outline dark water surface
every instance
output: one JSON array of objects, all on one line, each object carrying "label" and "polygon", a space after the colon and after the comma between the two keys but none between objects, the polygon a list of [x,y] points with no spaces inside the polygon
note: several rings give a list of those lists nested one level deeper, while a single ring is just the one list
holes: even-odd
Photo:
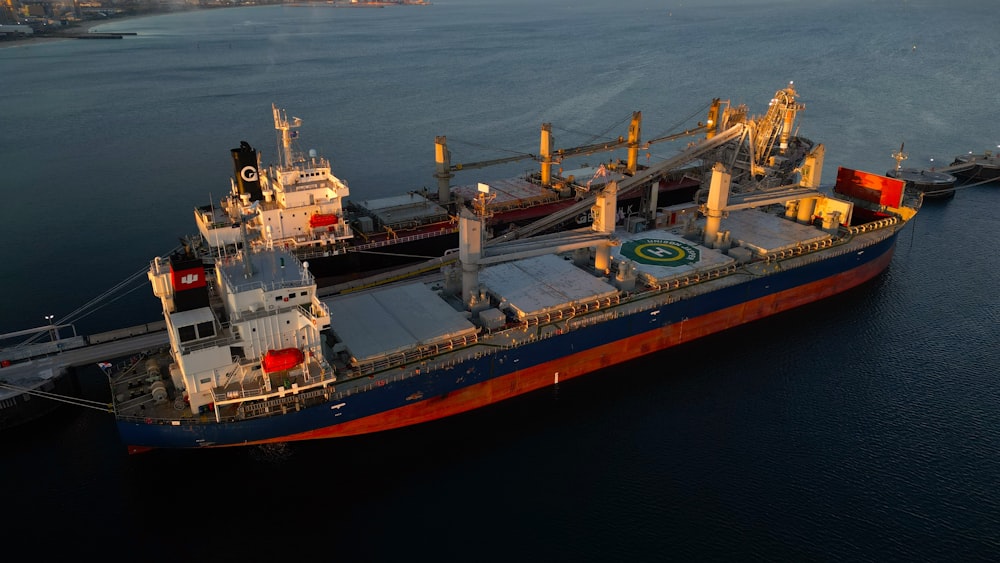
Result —
[{"label": "dark water surface", "polygon": [[[38,557],[98,556],[114,560],[261,560],[265,559],[511,561],[783,560],[788,561],[967,561],[1000,559],[1000,394],[997,389],[1000,263],[993,239],[1000,186],[964,188],[949,202],[929,202],[901,237],[890,269],[870,284],[814,305],[468,415],[378,436],[260,448],[125,455],[109,414],[70,408],[23,432],[4,435],[0,466],[7,541],[31,546]],[[82,334],[156,319],[158,303],[144,282],[147,263],[193,229],[191,210],[229,190],[229,149],[245,139],[273,158],[272,102],[304,120],[303,141],[329,157],[356,197],[379,197],[425,186],[433,190],[433,136],[447,135],[455,163],[536,151],[540,123],[551,122],[560,147],[623,134],[632,110],[643,111],[643,137],[657,137],[719,96],[762,114],[771,95],[793,79],[804,103],[799,133],[827,145],[824,179],[832,181],[838,165],[884,173],[902,141],[914,167],[948,163],[958,153],[998,148],[997,9],[979,2],[652,2],[471,1],[387,9],[260,7],[182,13],[109,23],[98,30],[139,32],[123,40],[32,43],[0,49],[4,204],[0,205],[0,332],[40,325],[47,314],[63,317],[133,273],[140,273],[131,293],[75,323]],[[85,396],[107,395],[97,367],[79,370]]]}]

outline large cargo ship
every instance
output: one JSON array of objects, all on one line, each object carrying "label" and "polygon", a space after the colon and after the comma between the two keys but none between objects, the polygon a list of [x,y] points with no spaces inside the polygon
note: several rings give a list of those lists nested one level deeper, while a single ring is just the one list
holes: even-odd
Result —
[{"label": "large cargo ship", "polygon": [[208,280],[200,258],[189,254],[154,260],[148,273],[154,292],[161,300],[171,344],[165,353],[152,355],[110,376],[119,435],[132,454],[150,449],[240,446],[358,435],[399,428],[466,412],[829,297],[872,279],[889,266],[898,234],[916,214],[923,198],[906,190],[904,181],[840,167],[834,188],[820,187],[824,147],[818,144],[804,159],[795,183],[774,185],[755,147],[775,141],[778,155],[785,146],[788,117],[798,106],[774,103],[763,118],[736,117],[724,123],[720,134],[729,139],[705,154],[715,162],[696,203],[651,209],[645,220],[616,226],[617,196],[645,183],[640,177],[607,183],[591,204],[592,224],[584,228],[503,240],[485,238],[489,187],[482,185],[473,210],[461,210],[458,260],[433,275],[396,284],[321,298],[313,274],[288,249],[243,247],[241,251],[217,261]]},{"label": "large cargo ship", "polygon": [[[421,190],[388,197],[365,199],[351,196],[347,181],[333,174],[330,161],[313,151],[298,150],[300,120],[271,105],[278,142],[278,163],[262,167],[259,151],[245,141],[231,151],[234,169],[230,193],[217,203],[196,207],[194,214],[199,234],[190,245],[211,259],[236,253],[245,235],[251,245],[265,248],[284,247],[309,264],[320,285],[328,286],[441,256],[458,247],[457,215],[476,201],[479,183],[451,185],[456,174],[523,160],[537,160],[538,171],[486,181],[491,191],[486,218],[487,236],[499,236],[558,213],[562,220],[548,225],[549,232],[589,225],[589,208],[597,191],[609,182],[642,177],[631,192],[620,195],[617,213],[620,220],[634,219],[641,209],[691,201],[705,174],[704,153],[723,141],[700,143],[667,160],[651,164],[640,164],[640,152],[655,144],[703,136],[706,140],[714,138],[722,121],[747,112],[745,106],[732,107],[716,98],[708,106],[708,118],[684,130],[643,141],[641,137],[641,111],[632,114],[627,137],[575,147],[555,149],[551,124],[542,124],[538,154],[523,154],[491,160],[452,164],[446,137],[435,138],[435,164],[436,192]],[[809,140],[789,134],[780,159],[773,162],[769,172],[773,178],[791,176],[813,144]],[[620,151],[623,157],[595,165],[579,164],[579,158]],[[771,154],[757,154],[765,162]],[[760,150],[772,150],[774,146],[761,146]]]}]

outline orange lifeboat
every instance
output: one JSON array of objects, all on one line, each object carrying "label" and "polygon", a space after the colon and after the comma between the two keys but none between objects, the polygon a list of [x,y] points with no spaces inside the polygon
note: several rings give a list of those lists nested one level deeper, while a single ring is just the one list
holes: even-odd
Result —
[{"label": "orange lifeboat", "polygon": [[286,348],[278,350],[270,350],[266,352],[262,360],[262,367],[264,372],[269,373],[289,369],[304,362],[304,355],[302,351],[297,348]]},{"label": "orange lifeboat", "polygon": [[323,214],[317,213],[310,216],[309,222],[310,228],[316,228],[330,226],[338,223],[338,216],[335,214]]}]

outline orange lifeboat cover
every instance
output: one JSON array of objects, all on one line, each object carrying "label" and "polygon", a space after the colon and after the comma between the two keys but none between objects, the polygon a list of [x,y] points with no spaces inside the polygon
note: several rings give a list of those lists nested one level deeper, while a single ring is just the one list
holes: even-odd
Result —
[{"label": "orange lifeboat cover", "polygon": [[322,227],[336,224],[338,221],[337,215],[333,214],[321,214],[317,213],[310,216],[309,224],[311,228]]},{"label": "orange lifeboat cover", "polygon": [[278,350],[270,350],[266,352],[262,360],[262,367],[264,372],[268,373],[285,370],[300,364],[304,361],[304,355],[302,351],[297,348],[286,348]]}]

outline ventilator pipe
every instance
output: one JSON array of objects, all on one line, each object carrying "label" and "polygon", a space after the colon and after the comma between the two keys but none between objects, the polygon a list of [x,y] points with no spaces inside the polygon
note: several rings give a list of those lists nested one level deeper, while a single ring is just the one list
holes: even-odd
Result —
[{"label": "ventilator pipe", "polygon": [[550,123],[543,123],[541,128],[540,141],[540,148],[539,153],[541,157],[541,166],[540,170],[541,174],[540,178],[542,186],[551,187],[551,177],[553,142]]},{"label": "ventilator pipe", "polygon": [[450,202],[450,180],[453,176],[451,173],[450,156],[450,152],[447,147],[446,136],[437,136],[435,139],[435,164],[436,170],[435,174],[438,184],[438,204],[445,205]]},{"label": "ventilator pipe", "polygon": [[471,304],[474,296],[478,294],[478,286],[479,260],[482,253],[482,226],[480,218],[464,207],[460,212],[459,221],[460,242],[459,247],[459,258],[462,269],[462,297],[464,303]]},{"label": "ventilator pipe", "polygon": [[798,207],[797,222],[808,225],[812,223],[813,215],[815,210],[817,199],[815,198],[806,198],[799,200]]},{"label": "ventilator pipe", "polygon": [[[614,233],[615,228],[617,197],[617,182],[612,181],[597,195],[595,203],[591,210],[593,217],[592,230],[599,233],[610,235]],[[610,271],[610,258],[611,250],[609,245],[599,245],[596,250],[595,263],[595,270],[600,273],[606,273]]]},{"label": "ventilator pipe", "polygon": [[795,200],[786,202],[785,218],[792,220],[796,219],[798,207],[798,202]]},{"label": "ventilator pipe", "polygon": [[706,220],[703,241],[707,246],[711,247],[715,241],[721,225],[721,220],[728,202],[731,180],[731,176],[722,164],[717,162],[712,169],[708,198],[705,207]]},{"label": "ventilator pipe", "polygon": [[633,175],[636,173],[638,162],[638,151],[640,140],[641,118],[641,112],[636,110],[633,114],[628,133],[628,154],[627,167],[630,174]]}]

